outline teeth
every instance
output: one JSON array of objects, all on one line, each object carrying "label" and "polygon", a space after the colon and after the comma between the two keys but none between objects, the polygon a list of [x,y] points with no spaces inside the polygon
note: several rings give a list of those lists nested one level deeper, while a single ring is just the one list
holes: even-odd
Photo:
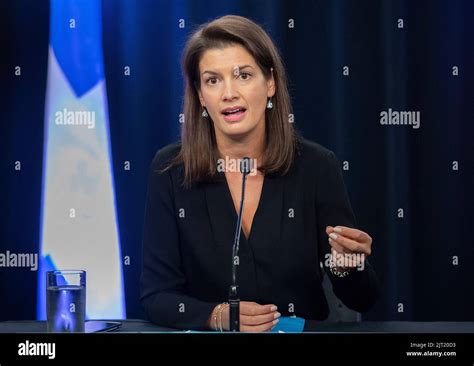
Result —
[{"label": "teeth", "polygon": [[228,111],[223,112],[226,114],[228,114],[235,113],[244,109],[240,108],[239,109]]}]

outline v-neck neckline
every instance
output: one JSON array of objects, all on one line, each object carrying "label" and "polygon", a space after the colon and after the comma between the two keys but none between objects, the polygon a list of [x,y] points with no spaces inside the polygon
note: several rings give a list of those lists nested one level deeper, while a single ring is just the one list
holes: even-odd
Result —
[{"label": "v-neck neckline", "polygon": [[[255,228],[256,220],[258,216],[259,210],[260,212],[262,206],[262,202],[265,196],[265,190],[267,179],[267,174],[264,174],[263,179],[261,191],[258,204],[252,220],[252,221],[248,235],[248,237],[246,236],[242,225],[241,230],[241,238],[243,237],[246,242],[249,242],[251,238]],[[234,225],[238,224],[237,223],[238,215],[238,211],[235,206],[234,202],[230,188],[227,178],[224,172],[222,172],[223,176],[223,182],[226,187],[227,196],[226,200],[230,205],[232,209],[234,220]],[[241,199],[241,183],[240,185],[240,193],[238,202],[240,203]],[[245,198],[244,200],[244,209],[245,207]]]}]

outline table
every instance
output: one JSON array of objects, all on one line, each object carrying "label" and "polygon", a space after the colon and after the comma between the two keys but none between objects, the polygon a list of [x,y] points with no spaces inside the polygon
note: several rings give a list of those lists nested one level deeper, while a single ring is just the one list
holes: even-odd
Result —
[{"label": "table", "polygon": [[[308,320],[305,324],[304,332],[327,333],[470,333],[474,334],[474,322],[422,322],[400,321],[374,321],[352,322],[331,322]],[[122,323],[122,327],[112,332],[117,333],[172,332],[177,330],[156,325],[144,320],[138,319],[128,319],[126,320],[109,320],[112,321],[118,321]],[[25,321],[12,321],[0,322],[0,333],[42,333],[46,332],[46,325],[45,321],[23,320]]]}]

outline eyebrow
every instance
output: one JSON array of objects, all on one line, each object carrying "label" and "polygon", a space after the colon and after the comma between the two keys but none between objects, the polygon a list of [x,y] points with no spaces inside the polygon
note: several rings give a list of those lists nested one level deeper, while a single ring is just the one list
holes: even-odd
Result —
[{"label": "eyebrow", "polygon": [[[207,73],[214,75],[221,75],[217,72],[208,70],[206,70],[201,74],[203,75]],[[252,68],[252,69],[254,68],[250,65],[240,65],[236,67],[240,68],[239,69],[239,70],[247,68]]]}]

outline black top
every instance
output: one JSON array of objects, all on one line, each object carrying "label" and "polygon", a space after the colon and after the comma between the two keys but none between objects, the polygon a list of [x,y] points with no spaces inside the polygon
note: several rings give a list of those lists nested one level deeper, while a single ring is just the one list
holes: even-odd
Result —
[{"label": "black top", "polygon": [[[286,175],[265,174],[259,205],[255,214],[248,240],[241,231],[239,255],[240,264],[237,271],[240,300],[254,301],[260,304],[276,304],[282,316],[294,315],[309,319],[325,319],[328,315],[328,306],[321,283],[323,276],[320,264],[330,250],[325,227],[339,225],[356,228],[355,218],[350,204],[338,161],[333,152],[316,143],[298,138],[298,153],[290,170]],[[158,172],[179,152],[180,144],[176,142],[158,151],[151,165],[146,206],[143,249],[143,265],[141,278],[140,301],[149,319],[158,324],[174,328],[191,329],[203,329],[212,309],[219,303],[227,301],[231,278],[232,248],[237,215],[224,173],[219,173],[215,181],[195,184],[186,190],[181,185],[184,173],[182,164],[162,173]],[[344,278],[335,277],[326,267],[335,293],[347,307],[360,312],[368,311],[378,297],[380,285],[370,264],[366,261],[364,271],[353,270]]]}]

